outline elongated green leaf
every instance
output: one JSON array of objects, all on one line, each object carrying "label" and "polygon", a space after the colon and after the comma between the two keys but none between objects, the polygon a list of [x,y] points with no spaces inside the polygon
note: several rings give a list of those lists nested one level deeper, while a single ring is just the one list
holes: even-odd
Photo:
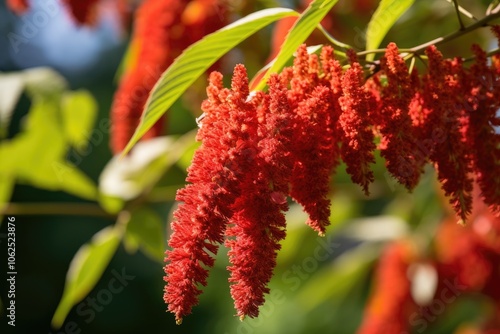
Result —
[{"label": "elongated green leaf", "polygon": [[[372,17],[368,25],[366,33],[366,50],[372,50],[378,48],[387,33],[394,24],[414,2],[416,0],[382,0]],[[375,55],[376,54],[369,54],[366,60],[373,60]]]},{"label": "elongated green leaf", "polygon": [[55,328],[60,328],[71,308],[83,299],[94,287],[102,275],[107,265],[108,265],[118,246],[121,238],[121,231],[115,227],[108,227],[95,234],[90,243],[83,245],[75,255],[71,263],[67,273],[65,287],[62,298],[57,308],[52,320],[52,326]]},{"label": "elongated green leaf", "polygon": [[163,262],[165,247],[163,229],[161,220],[153,210],[146,208],[140,208],[132,212],[130,220],[127,225],[125,240],[140,247],[147,255],[160,262]]},{"label": "elongated green leaf", "polygon": [[73,165],[65,160],[65,155],[68,145],[65,139],[61,125],[58,119],[59,107],[59,100],[55,98],[37,98],[33,104],[29,114],[29,118],[24,131],[11,141],[10,145],[18,152],[23,152],[22,156],[17,154],[15,171],[19,181],[50,190],[61,190],[88,199],[95,199],[97,195],[97,188],[91,179]]},{"label": "elongated green leaf", "polygon": [[337,3],[337,0],[314,0],[309,6],[301,15],[288,34],[283,45],[282,46],[279,53],[270,69],[266,73],[254,90],[259,90],[263,89],[270,75],[277,72],[282,69],[285,64],[292,56],[297,49],[309,36],[334,5]]},{"label": "elongated green leaf", "polygon": [[127,153],[132,147],[172,105],[195,80],[201,75],[218,59],[248,37],[264,27],[275,21],[285,17],[298,15],[294,10],[283,8],[272,8],[259,11],[249,15],[203,38],[186,49],[162,75],[149,96],[142,119],[132,138],[122,153]]},{"label": "elongated green leaf", "polygon": [[36,177],[32,177],[30,180],[32,184],[46,189],[57,190],[61,190],[80,197],[92,200],[96,199],[98,191],[96,186],[92,180],[79,169],[68,161],[60,160],[51,163],[50,168],[46,169],[40,170]]}]

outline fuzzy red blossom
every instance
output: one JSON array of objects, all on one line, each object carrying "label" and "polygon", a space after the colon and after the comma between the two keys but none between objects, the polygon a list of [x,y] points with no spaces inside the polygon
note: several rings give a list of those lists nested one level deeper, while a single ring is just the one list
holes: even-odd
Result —
[{"label": "fuzzy red blossom", "polygon": [[[493,58],[492,65],[488,67],[486,53],[478,46],[474,44],[473,49],[475,56],[475,62],[470,69],[470,74],[466,77],[468,85],[466,95],[467,99],[466,103],[468,115],[468,121],[466,133],[467,141],[472,149],[472,158],[477,180],[482,192],[483,200],[493,208],[500,215],[500,169],[500,135],[494,126],[500,126],[500,121],[497,113],[500,107],[500,64],[498,55]],[[499,33],[500,28],[496,27],[494,31]]]},{"label": "fuzzy red blossom", "polygon": [[327,82],[326,86],[329,86],[332,92],[334,105],[333,106],[334,110],[333,113],[334,117],[338,117],[341,113],[341,109],[338,101],[342,94],[342,79],[343,75],[342,68],[338,60],[334,59],[334,50],[330,47],[326,46],[322,48],[321,56],[321,60],[323,75],[323,81]]},{"label": "fuzzy red blossom", "polygon": [[265,161],[267,167],[264,171],[272,181],[272,190],[281,193],[286,196],[290,193],[289,184],[293,166],[292,150],[294,149],[294,128],[297,126],[298,116],[291,106],[288,99],[288,91],[282,79],[276,75],[272,75],[268,81],[269,93],[266,98],[259,111],[259,120],[260,124],[259,139],[259,144],[260,154]]},{"label": "fuzzy red blossom", "polygon": [[329,137],[324,125],[328,123],[329,119],[328,111],[330,106],[331,94],[327,88],[320,86],[313,92],[311,97],[299,104],[297,111],[302,121],[297,129],[296,146],[294,153],[295,162],[291,182],[292,189],[291,194],[294,199],[304,207],[304,211],[310,215],[306,223],[321,235],[325,235],[325,229],[330,223],[329,219],[330,213],[330,201],[327,197],[330,190],[329,186],[332,170],[338,163],[335,144]]},{"label": "fuzzy red blossom", "polygon": [[410,330],[409,320],[410,314],[416,310],[416,306],[411,296],[411,283],[408,277],[408,272],[409,268],[416,257],[416,251],[414,247],[410,242],[404,241],[399,241],[388,246],[384,252],[377,267],[375,275],[375,288],[366,308],[362,323],[357,332],[359,334],[377,334],[402,333]]},{"label": "fuzzy red blossom", "polygon": [[305,45],[301,45],[297,51],[293,66],[293,76],[290,81],[291,93],[293,93],[292,98],[296,97],[298,101],[302,100],[315,89],[314,88],[320,84],[320,79],[318,73],[319,66],[318,61],[318,57],[314,54],[309,55]]},{"label": "fuzzy red blossom", "polygon": [[[112,131],[111,146],[114,153],[118,153],[122,151],[132,136],[139,123],[146,102],[151,90],[163,72],[184,49],[207,34],[221,28],[225,23],[225,9],[215,0],[196,0],[191,2],[183,0],[145,0],[135,14],[134,29],[131,45],[131,49],[136,55],[135,63],[125,72],[114,98],[111,114],[113,127]],[[164,118],[161,118],[149,131],[144,137],[145,139],[158,136],[163,132]]]},{"label": "fuzzy red blossom", "polygon": [[339,118],[339,123],[343,131],[341,154],[343,160],[347,166],[347,171],[351,176],[352,181],[362,186],[365,194],[369,194],[368,186],[374,179],[373,173],[368,164],[375,163],[373,152],[375,150],[374,135],[370,125],[369,110],[373,97],[364,87],[363,71],[359,63],[353,62],[348,70],[344,74],[342,83],[343,91],[343,95],[339,100],[342,109],[342,113]]},{"label": "fuzzy red blossom", "polygon": [[232,90],[222,89],[222,76],[218,73],[213,73],[210,78],[210,85],[207,91],[209,98],[201,105],[206,115],[197,138],[202,141],[202,145],[195,153],[192,164],[188,171],[187,181],[191,183],[183,189],[179,190],[176,199],[181,203],[175,213],[169,245],[172,249],[166,253],[165,279],[166,283],[164,298],[170,312],[175,314],[177,323],[181,322],[183,317],[191,312],[191,307],[198,303],[199,285],[205,285],[208,274],[207,267],[213,266],[213,258],[212,254],[216,254],[219,244],[223,242],[227,223],[233,212],[231,206],[241,194],[240,185],[245,178],[254,177],[245,172],[255,170],[253,166],[256,153],[255,135],[257,128],[255,105],[245,101],[248,96],[248,83],[244,67],[239,65],[235,70]]},{"label": "fuzzy red blossom", "polygon": [[295,162],[291,182],[292,189],[291,194],[294,199],[303,206],[309,217],[306,223],[322,235],[329,224],[330,208],[330,202],[328,198],[330,177],[334,168],[338,165],[340,156],[338,144],[338,135],[337,124],[340,108],[331,87],[331,82],[337,82],[341,79],[334,77],[339,73],[334,71],[338,65],[331,57],[333,52],[329,47],[322,55],[321,69],[333,70],[320,76],[318,58],[314,55],[308,55],[304,45],[297,52],[297,57],[294,62],[294,76],[290,83],[291,89],[289,94],[291,103],[296,109],[297,117],[297,124],[294,137],[294,148],[293,153]]},{"label": "fuzzy red blossom", "polygon": [[249,180],[242,185],[243,194],[235,203],[233,207],[234,213],[230,222],[235,225],[227,230],[227,235],[235,238],[227,240],[226,245],[230,248],[229,253],[231,265],[227,269],[232,273],[229,279],[231,283],[230,289],[237,313],[242,321],[245,316],[256,317],[259,313],[259,306],[265,303],[264,294],[269,293],[268,283],[273,275],[273,270],[276,265],[277,252],[280,248],[279,242],[285,237],[286,222],[282,210],[287,210],[287,204],[284,196],[276,197],[272,196],[274,192],[270,187],[270,180],[262,173],[255,179]]},{"label": "fuzzy red blossom", "polygon": [[381,155],[385,158],[388,171],[403,185],[411,191],[417,184],[421,175],[425,161],[420,155],[416,155],[417,148],[415,144],[416,140],[409,111],[410,105],[414,92],[411,83],[409,71],[404,61],[399,54],[396,44],[390,43],[387,47],[385,55],[381,60],[381,68],[387,79],[387,85],[380,87],[381,95],[379,117],[374,117],[374,121],[379,125],[382,136],[380,145]]},{"label": "fuzzy red blossom", "polygon": [[444,60],[441,53],[432,45],[426,51],[429,61],[429,72],[423,79],[423,107],[429,112],[425,117],[425,129],[426,138],[432,138],[433,144],[430,154],[430,160],[435,164],[438,174],[438,178],[446,195],[450,197],[450,202],[460,218],[465,221],[472,208],[472,185],[473,181],[471,176],[472,170],[471,155],[462,129],[464,120],[465,110],[464,106],[459,99],[463,80],[463,68],[460,60]]},{"label": "fuzzy red blossom", "polygon": [[285,237],[286,220],[282,212],[288,209],[286,198],[289,192],[289,182],[291,171],[293,167],[290,152],[293,124],[293,114],[287,100],[287,89],[274,74],[268,82],[269,92],[258,113],[259,119],[258,143],[259,153],[241,186],[241,195],[232,207],[234,214],[230,222],[232,226],[227,231],[228,239],[225,244],[230,248],[229,255],[231,264],[228,268],[230,272],[231,294],[234,300],[238,316],[242,319],[246,316],[255,317],[259,314],[259,307],[265,302],[264,295],[270,292],[267,286],[272,276],[276,262],[277,252],[280,248],[279,241]]}]

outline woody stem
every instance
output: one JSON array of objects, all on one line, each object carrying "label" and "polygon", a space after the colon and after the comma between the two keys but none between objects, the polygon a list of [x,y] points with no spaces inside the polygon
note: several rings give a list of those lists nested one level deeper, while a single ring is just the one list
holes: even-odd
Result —
[{"label": "woody stem", "polygon": [[420,53],[424,50],[429,46],[434,45],[438,45],[452,40],[462,36],[463,35],[479,28],[487,26],[489,22],[499,18],[500,16],[500,7],[499,7],[492,11],[490,15],[486,16],[480,20],[460,30],[443,37],[440,37],[423,44],[414,47],[409,50],[414,53]]}]

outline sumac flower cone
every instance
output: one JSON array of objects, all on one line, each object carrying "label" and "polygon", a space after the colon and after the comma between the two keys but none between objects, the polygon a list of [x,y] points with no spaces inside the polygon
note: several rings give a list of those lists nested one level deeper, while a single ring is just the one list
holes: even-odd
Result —
[{"label": "sumac flower cone", "polygon": [[[343,161],[352,180],[367,193],[374,176],[370,166],[373,162],[377,141],[388,170],[400,184],[411,190],[417,185],[426,163],[430,163],[437,169],[437,177],[458,219],[466,223],[473,208],[472,193],[475,181],[481,190],[479,198],[498,215],[500,171],[498,134],[493,126],[498,125],[499,87],[484,86],[483,78],[490,78],[493,83],[499,82],[498,57],[488,66],[483,51],[474,46],[476,60],[472,66],[466,67],[461,59],[445,59],[433,45],[426,50],[429,65],[425,73],[410,72],[396,45],[391,42],[380,62],[380,71],[368,76],[353,51],[347,51],[348,61],[343,63],[333,57],[333,48],[325,46],[320,55],[308,54],[304,45],[297,51],[293,66],[271,76],[267,92],[249,92],[247,73],[243,65],[236,65],[230,89],[222,87],[222,74],[214,72],[210,77],[206,100],[201,105],[206,115],[201,122],[197,139],[202,142],[188,171],[188,186],[178,191],[177,198],[181,203],[175,212],[165,269],[165,301],[179,324],[198,301],[200,286],[205,285],[219,245],[224,243],[229,249],[231,294],[235,302],[236,313],[240,318],[257,316],[267,294],[281,240],[285,237],[286,223],[283,212],[287,210],[289,198],[300,204],[309,216],[306,224],[323,236],[330,221],[330,180],[337,166]],[[387,250],[378,279],[395,281],[374,296],[367,313],[367,319],[360,332],[386,333],[408,327],[398,318],[416,308],[409,294],[409,282],[404,273],[415,255],[409,244],[401,243]],[[391,296],[385,292],[395,286],[401,287]],[[407,306],[398,313],[392,311],[403,304]],[[387,297],[394,301],[386,305],[381,300]],[[387,329],[383,323],[393,322]]]}]

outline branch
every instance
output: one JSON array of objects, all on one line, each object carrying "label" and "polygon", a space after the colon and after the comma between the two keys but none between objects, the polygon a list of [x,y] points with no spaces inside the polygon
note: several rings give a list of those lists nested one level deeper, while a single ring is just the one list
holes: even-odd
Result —
[{"label": "branch", "polygon": [[462,36],[467,33],[471,32],[481,27],[487,26],[489,22],[499,18],[500,16],[500,6],[494,9],[496,10],[491,11],[491,14],[463,29],[450,34],[446,36],[437,38],[428,42],[417,46],[410,49],[412,53],[418,53],[424,50],[431,45],[438,45],[452,40]]},{"label": "branch", "polygon": [[111,214],[103,210],[99,205],[92,203],[64,203],[50,202],[48,203],[8,203],[5,208],[0,210],[0,216],[4,215],[7,216],[30,215],[57,215],[80,216],[85,216],[109,218],[115,219],[116,215]]}]

